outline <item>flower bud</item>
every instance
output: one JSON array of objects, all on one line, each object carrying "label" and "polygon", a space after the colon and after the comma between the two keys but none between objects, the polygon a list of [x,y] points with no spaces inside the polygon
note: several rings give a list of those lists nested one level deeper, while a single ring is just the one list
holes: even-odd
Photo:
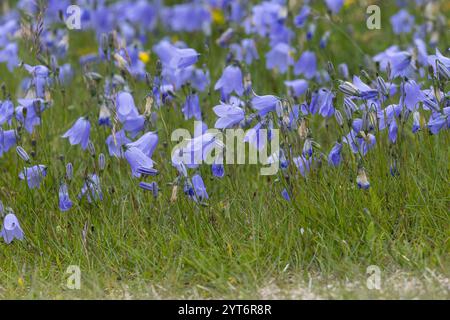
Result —
[{"label": "flower bud", "polygon": [[226,46],[230,41],[232,38],[234,34],[234,30],[232,28],[228,28],[225,32],[221,34],[221,35],[216,41],[217,44],[222,47]]},{"label": "flower bud", "polygon": [[341,82],[341,83],[339,86],[339,90],[345,94],[349,96],[359,96],[361,95],[360,92],[357,87],[350,82],[346,81],[345,82]]},{"label": "flower bud", "polygon": [[385,82],[383,78],[379,76],[378,76],[376,80],[377,80],[378,89],[382,94],[386,96],[389,95],[389,91],[388,90]]},{"label": "flower bud", "polygon": [[92,155],[90,156],[95,156],[96,153],[94,144],[90,141],[88,143],[88,147],[89,153]]},{"label": "flower bud", "polygon": [[342,115],[340,111],[338,110],[336,110],[335,113],[335,117],[337,122],[340,127],[343,127],[344,123],[344,120]]},{"label": "flower bud", "polygon": [[104,154],[102,153],[100,153],[98,159],[99,168],[102,172],[105,169],[106,165],[106,159]]},{"label": "flower bud", "polygon": [[17,146],[16,149],[16,151],[20,158],[26,162],[29,162],[30,160],[30,158],[26,151],[20,146]]},{"label": "flower bud", "polygon": [[66,177],[69,181],[72,180],[73,176],[73,167],[72,163],[69,162],[66,166]]}]

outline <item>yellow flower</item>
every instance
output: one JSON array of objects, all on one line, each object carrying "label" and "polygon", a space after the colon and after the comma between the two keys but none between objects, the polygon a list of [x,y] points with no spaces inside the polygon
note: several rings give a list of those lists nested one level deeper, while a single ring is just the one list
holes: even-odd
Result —
[{"label": "yellow flower", "polygon": [[148,52],[142,52],[144,51],[140,52],[139,53],[139,59],[145,64],[147,64],[150,60],[150,56]]},{"label": "yellow flower", "polygon": [[20,287],[24,287],[24,279],[21,277],[19,277],[18,280],[18,284]]},{"label": "yellow flower", "polygon": [[344,5],[346,7],[348,7],[355,3],[355,0],[345,0]]},{"label": "yellow flower", "polygon": [[223,13],[220,9],[214,8],[216,9],[212,9],[212,18],[213,22],[217,24],[222,25],[225,23],[225,19]]}]

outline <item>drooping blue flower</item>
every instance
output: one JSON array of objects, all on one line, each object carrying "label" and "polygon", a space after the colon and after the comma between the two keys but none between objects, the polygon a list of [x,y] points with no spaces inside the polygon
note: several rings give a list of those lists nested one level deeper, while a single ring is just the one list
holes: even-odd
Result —
[{"label": "drooping blue flower", "polygon": [[75,145],[80,144],[83,150],[87,148],[89,140],[90,132],[90,127],[91,127],[90,123],[88,119],[83,117],[80,117],[75,123],[62,137],[63,138],[68,138],[71,145]]},{"label": "drooping blue flower", "polygon": [[20,121],[24,126],[28,133],[32,133],[35,126],[40,125],[41,121],[37,111],[42,111],[42,99],[18,99],[19,105],[16,109],[16,119]]},{"label": "drooping blue flower", "polygon": [[18,47],[17,43],[13,42],[7,44],[4,48],[0,50],[0,63],[2,63],[6,62],[8,70],[11,72],[17,67],[19,66],[20,60],[18,56]]},{"label": "drooping blue flower", "polygon": [[336,142],[329,154],[328,157],[328,161],[329,165],[334,166],[339,166],[342,160],[341,154],[342,148],[342,144],[338,142]]},{"label": "drooping blue flower", "polygon": [[287,201],[290,202],[291,200],[290,196],[286,188],[281,192],[282,197]]},{"label": "drooping blue flower", "polygon": [[316,73],[317,69],[317,61],[315,53],[311,51],[304,51],[298,61],[295,63],[294,68],[294,74],[297,75],[303,74],[307,79],[310,79],[314,77]]},{"label": "drooping blue flower", "polygon": [[428,59],[429,57],[427,51],[427,44],[420,38],[415,37],[414,42],[415,48],[417,51],[417,59],[420,64],[420,65],[424,66],[424,67],[428,65]]},{"label": "drooping blue flower", "polygon": [[257,123],[254,127],[249,129],[246,133],[244,137],[243,141],[248,143],[259,151],[260,150],[262,150],[265,146],[267,142],[269,137],[270,131],[268,131],[263,127],[264,123],[262,121]]},{"label": "drooping blue flower", "polygon": [[14,113],[14,106],[12,102],[13,101],[7,100],[3,101],[0,101],[0,125],[2,125],[7,122],[10,123]]},{"label": "drooping blue flower", "polygon": [[248,38],[249,39],[244,39],[241,41],[241,45],[243,52],[243,57],[246,64],[249,65],[254,61],[252,60],[257,60],[259,59],[259,55],[256,46],[254,39]]},{"label": "drooping blue flower", "polygon": [[89,203],[91,203],[94,201],[102,201],[103,199],[103,195],[100,184],[100,180],[98,176],[95,174],[90,174],[87,178],[86,176],[85,182],[78,197],[80,200],[85,196],[86,196]]},{"label": "drooping blue flower", "polygon": [[380,71],[386,71],[389,64],[391,71],[390,79],[393,79],[397,77],[409,77],[413,75],[414,67],[412,63],[412,53],[405,51],[400,51],[398,46],[392,46],[373,57],[374,61],[380,64]]},{"label": "drooping blue flower", "polygon": [[131,140],[127,138],[124,131],[120,130],[114,134],[109,135],[106,140],[106,142],[110,156],[114,156],[119,158],[123,158],[123,150],[122,146],[131,142]]},{"label": "drooping blue flower", "polygon": [[159,58],[160,62],[161,61],[162,65],[166,67],[169,66],[172,59],[172,55],[176,48],[171,42],[166,39],[164,39],[159,42],[153,46],[153,50]]},{"label": "drooping blue flower", "polygon": [[153,132],[148,132],[143,135],[137,140],[133,142],[128,143],[127,146],[130,147],[135,147],[141,150],[144,154],[150,158],[152,157],[154,151],[157,146],[159,138],[158,137],[157,133]]},{"label": "drooping blue flower", "polygon": [[328,89],[322,88],[314,92],[312,96],[311,101],[309,108],[311,113],[314,114],[317,112],[324,117],[330,117],[334,115],[335,109],[333,105],[334,93]]},{"label": "drooping blue flower", "polygon": [[308,88],[308,83],[306,80],[302,79],[295,79],[297,80],[285,81],[284,83],[286,86],[290,88],[292,93],[293,97],[297,97],[297,98],[304,94]]},{"label": "drooping blue flower", "polygon": [[257,110],[260,116],[264,116],[270,112],[275,111],[280,101],[278,97],[272,95],[268,95],[260,96],[256,95],[252,98],[251,103],[251,105],[253,109]]},{"label": "drooping blue flower", "polygon": [[191,66],[197,62],[199,55],[194,49],[190,48],[181,48],[175,45],[166,40],[162,40],[162,41],[153,47],[153,49],[159,57],[164,67],[174,70],[187,68]]},{"label": "drooping blue flower", "polygon": [[209,197],[205,186],[202,178],[199,174],[195,174],[192,178],[192,183],[195,194],[194,195],[194,199],[196,202],[198,201],[202,202],[203,200],[207,200]]},{"label": "drooping blue flower", "polygon": [[65,86],[69,85],[73,78],[74,74],[73,70],[70,64],[68,63],[65,64],[59,67],[59,70],[58,79],[61,84]]},{"label": "drooping blue flower", "polygon": [[251,22],[254,27],[254,31],[258,33],[262,37],[267,36],[273,29],[275,25],[279,23],[279,21],[284,19],[285,12],[283,12],[283,8],[282,4],[275,1],[265,1],[253,6],[252,11]]},{"label": "drooping blue flower", "polygon": [[24,236],[24,233],[17,218],[14,213],[10,213],[5,216],[2,229],[0,233],[0,235],[4,240],[7,244],[11,243],[14,239],[23,240]]},{"label": "drooping blue flower", "polygon": [[129,163],[134,177],[141,177],[141,173],[137,170],[142,167],[147,168],[152,168],[154,164],[153,160],[145,154],[139,148],[127,145],[125,146],[126,150],[124,154],[124,156],[127,160]]},{"label": "drooping blue flower", "polygon": [[408,75],[414,67],[411,65],[412,61],[412,56],[409,52],[401,51],[403,52],[398,52],[393,54],[389,57],[389,61],[391,65],[391,79],[393,79],[397,77],[403,77],[408,76]]},{"label": "drooping blue flower", "polygon": [[140,182],[138,186],[145,190],[153,192],[152,193],[154,198],[157,198],[159,189],[158,186],[159,185],[155,182],[148,183],[146,182]]},{"label": "drooping blue flower", "polygon": [[419,103],[423,101],[424,100],[424,96],[420,88],[420,85],[418,84],[413,80],[409,80],[404,83],[404,84],[402,88],[403,93],[401,96],[401,105],[405,105],[410,111],[414,111],[418,109],[419,105]]},{"label": "drooping blue flower", "polygon": [[398,128],[397,123],[395,119],[394,119],[390,122],[389,127],[388,133],[388,137],[390,141],[390,142],[395,143],[397,139]]},{"label": "drooping blue flower", "polygon": [[302,176],[305,177],[309,173],[311,166],[313,157],[306,158],[304,155],[300,155],[302,156],[296,157],[293,160],[293,161],[296,166],[299,170]]},{"label": "drooping blue flower", "polygon": [[390,20],[393,30],[395,34],[407,33],[411,32],[414,26],[415,22],[414,16],[410,15],[408,11],[404,9],[401,9],[398,13],[392,16],[391,16]]},{"label": "drooping blue flower", "polygon": [[394,54],[398,53],[400,48],[396,45],[392,45],[385,50],[377,54],[372,58],[375,62],[379,63],[381,71],[385,72],[390,62],[390,57]]},{"label": "drooping blue flower", "polygon": [[244,110],[240,106],[244,103],[237,98],[231,97],[229,103],[220,102],[222,103],[214,107],[213,110],[219,118],[215,124],[215,128],[219,129],[223,129],[230,128],[239,123],[244,119],[245,115]]},{"label": "drooping blue flower", "polygon": [[240,97],[244,92],[242,73],[239,67],[231,65],[225,68],[221,76],[215,85],[214,90],[220,90],[223,100],[227,100],[229,96],[233,91]]},{"label": "drooping blue flower", "polygon": [[116,108],[117,114],[119,121],[123,124],[123,128],[127,131],[133,136],[134,136],[140,131],[144,129],[145,118],[141,115],[139,113],[135,105],[134,100],[131,94],[127,92],[122,91],[117,94],[116,101]]},{"label": "drooping blue flower", "polygon": [[117,114],[119,121],[124,122],[128,119],[137,117],[139,114],[134,102],[134,100],[131,94],[127,92],[123,91],[117,94],[116,101],[116,108]]},{"label": "drooping blue flower", "polygon": [[344,0],[325,0],[327,6],[330,11],[332,11],[332,13],[337,14],[340,10],[342,7],[344,3]]},{"label": "drooping blue flower", "polygon": [[39,188],[41,182],[44,177],[46,176],[47,172],[47,167],[44,165],[35,165],[31,167],[25,167],[19,174],[19,179],[24,180],[26,180],[29,188],[31,189],[35,188]]},{"label": "drooping blue flower", "polygon": [[225,173],[224,170],[224,165],[219,163],[214,163],[211,165],[211,169],[214,176],[219,178],[223,178]]},{"label": "drooping blue flower", "polygon": [[359,77],[355,75],[353,78],[353,83],[358,90],[359,90],[360,96],[361,98],[365,100],[369,100],[377,98],[378,94],[378,90],[372,88],[363,82]]},{"label": "drooping blue flower", "polygon": [[0,157],[2,157],[4,153],[8,151],[10,148],[16,144],[16,131],[12,129],[10,130],[4,130],[0,128]]},{"label": "drooping blue flower", "polygon": [[193,93],[195,94],[189,94],[186,98],[186,100],[182,108],[182,112],[184,113],[185,119],[186,120],[190,119],[193,117],[197,120],[201,120],[201,113],[198,94]]},{"label": "drooping blue flower", "polygon": [[450,128],[450,107],[447,107],[443,108],[443,113],[438,113],[436,112],[432,114],[427,125],[427,126],[431,133],[435,135],[439,133],[439,131],[443,129],[444,128]]},{"label": "drooping blue flower", "polygon": [[171,74],[170,78],[173,82],[176,88],[181,88],[184,84],[189,83],[191,87],[199,91],[205,91],[209,85],[210,81],[209,75],[209,71],[196,68],[193,66],[182,69],[178,69]]},{"label": "drooping blue flower", "polygon": [[271,47],[275,46],[280,43],[284,43],[287,44],[291,43],[293,38],[294,38],[295,34],[292,30],[283,23],[283,21],[278,21],[277,23],[272,26],[272,29],[269,35],[269,40],[270,38],[269,44]]},{"label": "drooping blue flower", "polygon": [[44,99],[45,97],[45,91],[47,84],[49,74],[49,70],[46,66],[40,65],[35,66],[31,66],[27,64],[24,64],[25,69],[29,72],[33,79],[33,84],[35,88],[36,97],[39,98]]},{"label": "drooping blue flower", "polygon": [[377,115],[379,127],[379,130],[383,130],[390,125],[390,124],[394,119],[394,117],[399,117],[402,109],[401,105],[390,105],[385,108],[385,109],[377,111]]},{"label": "drooping blue flower", "polygon": [[63,183],[60,185],[59,192],[59,207],[60,211],[64,212],[69,210],[73,206],[73,202],[71,200],[69,196],[67,184]]},{"label": "drooping blue flower", "polygon": [[276,69],[282,74],[286,73],[289,67],[289,66],[293,65],[294,61],[291,54],[292,49],[288,44],[281,42],[274,46],[271,50],[266,53],[266,68],[271,70]]},{"label": "drooping blue flower", "polygon": [[196,63],[198,59],[199,55],[194,49],[190,48],[175,48],[175,49],[171,58],[170,63],[170,67],[178,69],[180,69],[188,67]]},{"label": "drooping blue flower", "polygon": [[208,29],[211,22],[211,14],[209,10],[206,6],[199,2],[195,1],[196,2],[179,4],[169,7],[165,8],[165,10],[161,12],[162,15],[161,20],[171,28],[174,32],[184,31],[189,32],[205,30],[205,28]]},{"label": "drooping blue flower", "polygon": [[304,25],[311,12],[311,8],[307,5],[304,5],[300,10],[297,16],[294,17],[294,25],[299,28],[302,28]]}]

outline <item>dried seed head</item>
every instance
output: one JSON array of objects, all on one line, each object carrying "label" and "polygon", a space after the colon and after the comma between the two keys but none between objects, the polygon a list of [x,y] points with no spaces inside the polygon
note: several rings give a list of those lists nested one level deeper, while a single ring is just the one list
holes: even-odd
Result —
[{"label": "dried seed head", "polygon": [[177,199],[178,186],[179,185],[175,184],[172,189],[172,192],[170,200],[171,203],[174,203]]}]

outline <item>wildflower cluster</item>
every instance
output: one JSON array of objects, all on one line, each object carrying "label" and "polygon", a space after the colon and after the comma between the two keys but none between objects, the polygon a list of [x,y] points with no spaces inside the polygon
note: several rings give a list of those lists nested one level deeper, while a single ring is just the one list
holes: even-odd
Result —
[{"label": "wildflower cluster", "polygon": [[[5,8],[0,20],[0,60],[11,73],[1,79],[25,74],[17,91],[4,84],[0,106],[0,157],[17,157],[21,168],[17,177],[30,189],[40,189],[49,174],[57,181],[55,204],[63,213],[85,201],[96,205],[105,199],[103,191],[115,186],[102,184],[102,175],[122,161],[129,164],[129,175],[140,188],[157,198],[162,188],[155,180],[161,162],[170,163],[174,169],[171,176],[162,177],[172,188],[170,201],[177,201],[179,189],[194,203],[204,205],[219,194],[209,194],[202,163],[213,149],[223,150],[222,142],[207,130],[209,125],[220,131],[233,128],[247,130],[241,141],[260,151],[280,132],[281,148],[271,151],[266,163],[276,163],[280,169],[277,180],[282,198],[290,202],[295,197],[295,179],[307,179],[312,172],[346,165],[353,173],[352,184],[367,191],[373,178],[367,169],[368,155],[373,152],[387,152],[391,165],[385,169],[393,176],[398,175],[401,162],[399,144],[417,139],[420,134],[447,134],[450,126],[450,59],[440,40],[446,29],[445,20],[441,15],[436,1],[396,1],[400,9],[391,19],[386,31],[403,37],[402,44],[387,44],[384,51],[364,58],[366,63],[357,70],[351,61],[339,63],[325,59],[323,52],[332,44],[337,31],[333,28],[348,0],[305,1],[292,8],[283,0],[259,1],[194,1],[168,6],[159,1],[78,1],[81,11],[81,31],[70,30],[63,24],[70,1],[42,1],[20,0],[15,8]],[[38,153],[39,145],[52,142],[40,128],[44,122],[52,122],[50,108],[69,108],[69,104],[57,105],[54,98],[64,102],[65,93],[82,83],[89,96],[89,107],[72,119],[70,127],[62,129],[54,148],[74,147],[89,163],[82,167],[76,158],[61,157],[62,166]],[[168,155],[160,144],[160,133],[165,126],[162,111],[170,108],[180,113],[185,122],[194,120],[201,121],[191,140]],[[77,56],[78,62],[70,64],[70,38],[88,32],[94,33],[98,51]],[[2,204],[0,212],[4,217],[1,235],[7,243],[25,236],[11,208],[6,216]],[[224,178],[229,168],[223,164],[223,155],[219,151],[211,165],[211,175],[216,179]],[[192,48],[190,43],[177,40],[182,34],[204,39],[204,46]],[[262,82],[275,83],[274,92],[256,92]],[[426,15],[418,20],[408,10],[423,9]],[[19,57],[19,44],[31,52]],[[260,78],[256,69],[263,65],[266,77]],[[213,56],[212,51],[225,53],[223,60]],[[75,190],[74,181],[82,181],[82,189]],[[177,157],[187,153],[190,157]]]}]

